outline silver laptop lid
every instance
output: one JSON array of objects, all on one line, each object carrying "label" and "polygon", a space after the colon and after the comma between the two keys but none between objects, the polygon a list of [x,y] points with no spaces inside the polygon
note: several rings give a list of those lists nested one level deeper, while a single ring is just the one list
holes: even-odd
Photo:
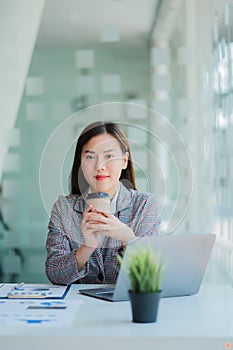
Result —
[{"label": "silver laptop lid", "polygon": [[166,268],[164,272],[162,283],[163,297],[170,297],[191,295],[198,292],[204,275],[209,258],[216,236],[212,234],[204,234],[202,235],[184,235],[164,236],[142,237],[135,240],[129,244],[127,246],[121,268],[119,273],[113,298],[113,300],[128,300],[129,281],[125,271],[127,267],[127,257],[129,252],[139,246],[145,247],[149,245],[155,251],[160,251],[161,261],[166,264]]}]

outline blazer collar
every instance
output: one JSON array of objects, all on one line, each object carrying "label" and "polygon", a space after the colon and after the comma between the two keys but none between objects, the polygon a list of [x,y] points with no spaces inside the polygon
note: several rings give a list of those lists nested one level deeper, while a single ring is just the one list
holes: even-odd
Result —
[{"label": "blazer collar", "polygon": [[[118,212],[126,208],[130,207],[130,206],[132,195],[131,191],[126,188],[120,180],[119,187],[119,191],[116,206],[116,212]],[[81,196],[78,196],[74,204],[74,210],[81,212],[85,211],[85,210],[87,206],[84,198],[81,194]]]}]

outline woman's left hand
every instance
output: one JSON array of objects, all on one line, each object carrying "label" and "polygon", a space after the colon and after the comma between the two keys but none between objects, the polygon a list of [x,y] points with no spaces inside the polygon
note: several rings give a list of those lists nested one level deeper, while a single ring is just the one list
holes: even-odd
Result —
[{"label": "woman's left hand", "polygon": [[98,211],[95,209],[93,209],[92,212],[88,213],[86,217],[86,221],[87,221],[90,228],[96,230],[102,235],[110,237],[117,240],[121,240],[125,243],[126,243],[130,240],[135,237],[135,236],[131,228],[130,228],[113,215],[105,212]]}]

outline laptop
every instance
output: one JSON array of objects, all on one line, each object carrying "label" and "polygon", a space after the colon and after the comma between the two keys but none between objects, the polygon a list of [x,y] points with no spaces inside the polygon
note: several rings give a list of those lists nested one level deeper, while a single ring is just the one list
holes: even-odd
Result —
[{"label": "laptop", "polygon": [[135,249],[139,246],[145,247],[149,245],[155,252],[160,250],[160,260],[167,265],[163,275],[161,288],[163,292],[163,297],[171,297],[186,296],[195,294],[199,291],[216,236],[213,234],[206,234],[200,235],[184,235],[164,236],[142,237],[137,238],[128,244],[125,251],[123,261],[118,276],[115,287],[109,287],[105,286],[98,288],[91,288],[78,290],[81,294],[109,301],[124,301],[129,300],[128,291],[130,286],[128,277],[125,271],[127,267],[127,257],[130,251]]}]

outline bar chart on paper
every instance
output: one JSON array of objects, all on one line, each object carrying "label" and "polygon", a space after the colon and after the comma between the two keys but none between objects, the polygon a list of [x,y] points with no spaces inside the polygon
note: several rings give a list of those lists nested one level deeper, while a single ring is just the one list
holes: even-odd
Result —
[{"label": "bar chart on paper", "polygon": [[49,326],[56,327],[67,327],[71,326],[78,311],[81,306],[82,301],[49,300],[17,300],[2,299],[0,302],[0,327],[7,326],[34,326],[38,325],[43,326],[44,324],[47,328]]},{"label": "bar chart on paper", "polygon": [[63,299],[69,290],[70,286],[66,286],[46,284],[27,284],[23,283],[15,284],[7,284],[2,283],[0,287],[0,298],[23,299],[23,298],[28,299],[28,298],[35,299]]}]

